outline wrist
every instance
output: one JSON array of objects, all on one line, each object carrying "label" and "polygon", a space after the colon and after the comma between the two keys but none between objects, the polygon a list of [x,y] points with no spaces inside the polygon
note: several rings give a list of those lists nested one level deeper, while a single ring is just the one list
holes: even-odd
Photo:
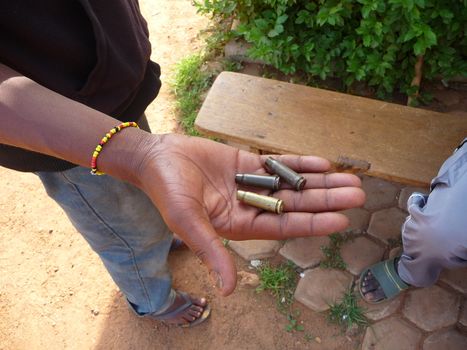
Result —
[{"label": "wrist", "polygon": [[104,146],[99,156],[97,166],[98,170],[130,183],[141,188],[141,179],[144,167],[149,154],[153,152],[153,148],[160,142],[161,137],[133,127],[129,127],[122,130],[116,135]]}]

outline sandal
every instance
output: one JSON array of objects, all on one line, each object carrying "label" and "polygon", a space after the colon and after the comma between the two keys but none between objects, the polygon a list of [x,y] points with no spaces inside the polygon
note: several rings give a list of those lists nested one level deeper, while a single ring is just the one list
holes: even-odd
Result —
[{"label": "sandal", "polygon": [[[364,301],[373,304],[378,304],[393,298],[403,291],[411,287],[401,279],[396,271],[395,264],[398,258],[397,257],[389,260],[382,261],[366,269],[361,273],[359,283],[358,285],[361,296]],[[365,279],[369,273],[371,273],[384,294],[380,299],[374,300],[369,300],[365,295],[373,291],[363,291]]]},{"label": "sandal", "polygon": [[[163,313],[158,315],[151,315],[150,318],[160,321],[164,321],[172,319],[178,316],[178,314],[184,311],[192,306],[193,304],[191,297],[187,293],[176,291],[177,295],[181,296],[184,301],[184,303],[176,309],[172,311]],[[184,328],[188,328],[193,327],[205,321],[210,315],[211,307],[207,304],[204,308],[203,312],[198,318],[193,321],[185,323],[175,324],[178,326]]]}]

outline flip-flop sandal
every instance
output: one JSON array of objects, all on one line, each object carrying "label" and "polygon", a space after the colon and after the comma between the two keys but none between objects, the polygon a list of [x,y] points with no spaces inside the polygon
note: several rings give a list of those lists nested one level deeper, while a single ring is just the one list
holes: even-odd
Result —
[{"label": "flip-flop sandal", "polygon": [[[398,259],[397,257],[389,260],[382,261],[366,269],[361,273],[359,283],[358,282],[359,291],[363,300],[371,304],[378,304],[388,300],[395,297],[404,290],[409,288],[410,286],[403,281],[399,276],[396,270],[395,265],[395,260]],[[375,301],[371,301],[365,298],[365,294],[362,289],[363,285],[364,278],[369,271],[370,271],[383,290],[385,297],[379,300]]]},{"label": "flip-flop sandal", "polygon": [[[169,320],[175,317],[180,313],[192,306],[193,304],[190,297],[187,293],[176,291],[178,295],[179,295],[183,298],[185,302],[181,306],[176,309],[172,311],[163,313],[158,315],[151,315],[151,319],[152,318],[156,320],[163,321]],[[204,310],[200,317],[191,322],[178,324],[176,325],[183,328],[188,328],[193,327],[205,321],[210,315],[211,309],[208,303],[204,308]]]}]

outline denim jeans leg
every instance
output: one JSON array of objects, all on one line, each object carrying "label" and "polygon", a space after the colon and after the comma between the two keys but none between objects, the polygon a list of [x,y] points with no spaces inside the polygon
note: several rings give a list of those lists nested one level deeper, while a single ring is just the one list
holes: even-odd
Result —
[{"label": "denim jeans leg", "polygon": [[106,268],[138,315],[161,312],[173,303],[174,293],[171,288],[171,277],[167,264],[167,257],[172,239],[172,234],[167,227],[157,209],[142,191],[131,185],[106,175],[93,177],[85,167],[77,167],[61,172],[41,172],[37,173],[45,187],[47,192],[63,209],[75,227],[79,231],[102,260]]}]

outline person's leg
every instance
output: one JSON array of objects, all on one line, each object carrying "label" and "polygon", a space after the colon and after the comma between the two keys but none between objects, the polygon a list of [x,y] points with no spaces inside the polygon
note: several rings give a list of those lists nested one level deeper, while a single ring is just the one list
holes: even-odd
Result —
[{"label": "person's leg", "polygon": [[409,216],[402,228],[403,252],[398,263],[398,274],[408,284],[419,287],[426,287],[432,285],[438,280],[440,272],[445,268],[449,269],[467,266],[467,206],[466,202],[467,194],[467,146],[463,146],[446,161],[441,168],[438,175],[432,182],[432,190],[427,198],[411,196],[408,203]]},{"label": "person's leg", "polygon": [[[184,298],[178,295],[171,287],[171,277],[167,265],[167,257],[172,241],[172,235],[162,219],[157,209],[143,192],[131,185],[108,176],[92,176],[87,168],[77,167],[63,172],[42,172],[38,174],[48,193],[64,210],[74,225],[100,257],[111,276],[127,298],[131,307],[140,315],[155,315],[173,310],[185,302]],[[202,313],[206,302],[200,299],[191,299],[194,305],[180,315],[173,315],[178,324],[185,319],[192,320]]]},{"label": "person's leg", "polygon": [[[400,279],[401,284],[407,284],[422,287],[430,286],[436,282],[442,269],[467,266],[467,220],[465,200],[467,196],[467,146],[464,146],[452,155],[442,166],[437,176],[432,182],[432,190],[428,197],[417,192],[409,198],[408,205],[409,215],[402,228],[403,252],[400,258],[396,260],[395,277],[388,273],[388,280],[395,280]],[[372,302],[384,300],[386,296],[379,280],[369,270],[362,276],[361,291],[367,301]]]}]

